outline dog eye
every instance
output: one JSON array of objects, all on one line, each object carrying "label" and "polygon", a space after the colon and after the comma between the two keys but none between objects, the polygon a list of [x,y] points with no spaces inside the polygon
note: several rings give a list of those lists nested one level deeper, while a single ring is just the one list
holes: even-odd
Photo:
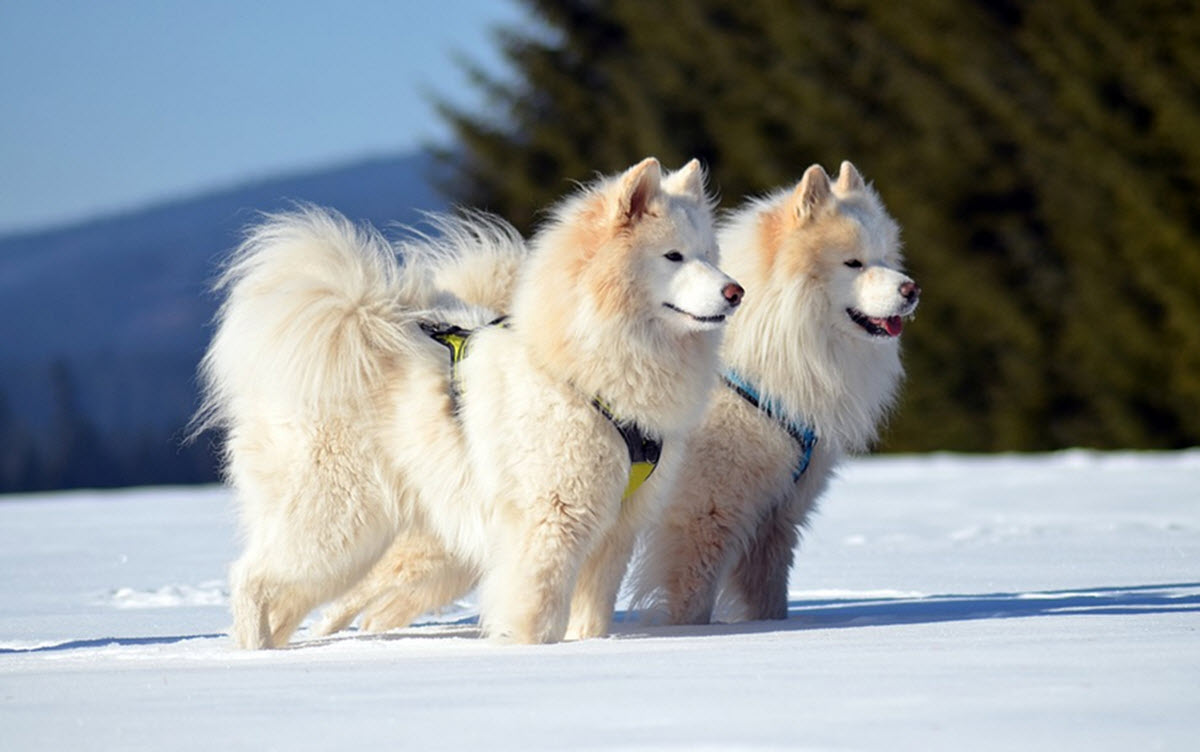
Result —
[{"label": "dog eye", "polygon": [[856,259],[854,260],[846,261],[844,266],[855,269],[862,268],[863,266],[862,262]]},{"label": "dog eye", "polygon": [[668,260],[674,262],[681,262],[685,259],[679,251],[673,250],[663,255]]}]

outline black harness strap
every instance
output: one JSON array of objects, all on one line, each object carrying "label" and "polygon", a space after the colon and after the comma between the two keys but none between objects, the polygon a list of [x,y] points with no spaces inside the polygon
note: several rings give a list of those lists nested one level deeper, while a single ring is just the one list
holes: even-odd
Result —
[{"label": "black harness strap", "polygon": [[[628,449],[631,463],[630,480],[625,493],[627,499],[654,470],[661,455],[662,441],[647,436],[633,423],[619,420],[599,398],[594,398],[592,404],[619,432]],[[459,362],[465,357],[470,336],[475,330],[468,330],[456,325],[440,322],[423,321],[418,324],[428,336],[446,346],[450,355],[451,373],[449,381],[450,394],[453,411],[457,414],[461,398],[461,389],[457,372]],[[486,326],[507,326],[506,317],[500,317]]]},{"label": "black harness strap", "polygon": [[662,445],[661,440],[647,436],[636,424],[622,421],[616,418],[608,408],[600,399],[596,397],[592,404],[597,410],[617,428],[628,448],[631,462],[636,463],[644,462],[656,465],[661,455]]}]

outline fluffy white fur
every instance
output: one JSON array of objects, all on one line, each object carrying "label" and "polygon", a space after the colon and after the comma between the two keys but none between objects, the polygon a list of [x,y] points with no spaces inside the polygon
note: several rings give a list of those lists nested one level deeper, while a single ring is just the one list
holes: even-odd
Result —
[{"label": "fluffy white fur", "polygon": [[[674,483],[655,488],[669,499],[669,510],[648,537],[634,580],[637,601],[655,618],[681,623],[709,622],[722,592],[726,615],[735,618],[785,617],[787,577],[798,535],[838,463],[848,453],[866,450],[891,405],[902,376],[898,343],[901,317],[913,314],[921,291],[902,271],[898,227],[852,165],[846,162],[835,185],[818,165],[809,169],[798,185],[752,201],[727,219],[720,234],[725,268],[751,284],[751,298],[730,324],[722,353],[726,368],[733,369],[785,412],[812,426],[820,438],[809,468],[797,483],[791,478],[798,454],[797,444],[783,429],[726,387],[718,387],[700,428],[692,435],[685,455],[671,454]],[[435,586],[452,581],[460,566],[426,540],[398,541],[377,569],[329,613],[326,630],[338,629],[361,612],[363,626],[374,631],[401,626],[425,610],[442,605],[471,586],[464,577],[453,592]],[[510,305],[510,291],[503,283],[521,263],[520,253],[501,254],[477,249],[438,282],[471,300],[505,311]],[[609,558],[607,583],[612,597],[626,559],[620,554]],[[571,625],[591,624],[581,635],[595,634],[608,619],[593,612],[586,619],[574,614]],[[489,288],[467,283],[480,278],[493,281]]]},{"label": "fluffy white fur", "polygon": [[227,474],[237,493],[246,548],[231,569],[233,637],[244,648],[284,645],[310,609],[341,595],[365,575],[394,540],[446,560],[421,580],[419,556],[404,569],[422,582],[413,592],[443,595],[479,581],[483,629],[494,637],[521,642],[550,642],[565,636],[569,616],[606,622],[615,592],[613,558],[624,560],[652,489],[666,484],[679,460],[667,456],[639,496],[621,503],[629,467],[627,448],[612,425],[591,404],[598,395],[620,417],[682,449],[681,437],[700,419],[713,379],[720,333],[742,290],[717,269],[711,210],[697,162],[665,178],[655,160],[647,159],[618,176],[598,180],[558,206],[523,260],[508,325],[481,328],[458,369],[460,404],[452,405],[447,349],[420,329],[422,319],[482,327],[494,312],[462,303],[438,284],[439,274],[469,285],[454,269],[456,245],[520,254],[515,232],[493,221],[459,219],[444,241],[397,262],[393,250],[375,232],[354,227],[335,213],[312,209],[271,218],[250,232],[219,284],[227,292],[212,345],[201,367],[207,397],[198,424],[226,428]]},{"label": "fluffy white fur", "polygon": [[788,576],[800,527],[805,525],[838,462],[848,453],[862,451],[873,441],[902,378],[898,338],[902,317],[913,313],[920,290],[902,271],[898,227],[851,163],[844,162],[835,185],[818,165],[809,169],[797,186],[748,203],[725,221],[718,234],[726,270],[746,285],[749,297],[727,330],[721,360],[785,413],[812,427],[819,438],[809,468],[794,482],[798,443],[776,422],[727,387],[717,387],[660,521],[648,536],[633,580],[637,599],[655,617],[674,623],[708,623],[720,596],[723,616],[754,619],[786,617]]}]

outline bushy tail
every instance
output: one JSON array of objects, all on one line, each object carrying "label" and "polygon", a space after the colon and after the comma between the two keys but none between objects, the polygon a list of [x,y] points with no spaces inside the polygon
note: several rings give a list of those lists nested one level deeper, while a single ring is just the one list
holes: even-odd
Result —
[{"label": "bushy tail", "polygon": [[526,243],[514,227],[501,218],[483,212],[461,210],[454,214],[427,215],[426,221],[434,231],[401,245],[400,250],[412,265],[421,267],[433,289],[455,301],[486,308],[498,315],[509,313],[519,270],[527,255]]},{"label": "bushy tail", "polygon": [[373,229],[357,227],[338,213],[305,206],[296,212],[268,216],[262,223],[250,229],[214,288],[227,296],[217,315],[217,330],[200,367],[204,401],[192,424],[193,436],[209,427],[230,427],[233,416],[260,416],[267,419],[291,420],[352,410],[371,395],[386,364],[405,349],[412,327],[403,326],[426,302],[419,291],[426,288],[418,273],[400,266],[390,245]]}]

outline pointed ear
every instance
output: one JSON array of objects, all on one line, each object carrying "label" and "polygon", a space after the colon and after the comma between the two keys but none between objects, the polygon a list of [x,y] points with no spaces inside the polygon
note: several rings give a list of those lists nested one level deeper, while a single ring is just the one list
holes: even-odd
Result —
[{"label": "pointed ear", "polygon": [[839,193],[844,193],[862,190],[865,188],[865,182],[856,167],[850,161],[842,161],[836,184],[836,188]]},{"label": "pointed ear", "polygon": [[661,167],[656,158],[649,157],[630,168],[619,178],[618,209],[621,221],[635,221],[645,214],[652,200],[661,190]]},{"label": "pointed ear", "polygon": [[792,199],[795,215],[800,221],[806,221],[816,215],[833,197],[829,177],[821,166],[814,164],[806,170],[800,182],[793,193]]},{"label": "pointed ear", "polygon": [[705,201],[704,187],[705,179],[704,171],[698,159],[692,159],[683,167],[669,175],[664,181],[664,186],[672,193],[694,196],[698,201]]}]

